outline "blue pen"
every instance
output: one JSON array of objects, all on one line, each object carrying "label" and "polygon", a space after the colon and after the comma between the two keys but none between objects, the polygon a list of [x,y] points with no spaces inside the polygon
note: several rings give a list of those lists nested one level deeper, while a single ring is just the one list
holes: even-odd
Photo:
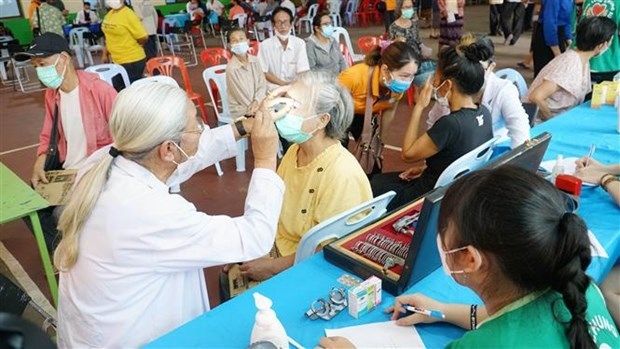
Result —
[{"label": "blue pen", "polygon": [[441,319],[445,319],[445,315],[440,311],[436,310],[429,310],[412,306],[406,305],[405,304],[404,308],[409,311],[412,312],[425,315],[431,317],[439,318]]}]

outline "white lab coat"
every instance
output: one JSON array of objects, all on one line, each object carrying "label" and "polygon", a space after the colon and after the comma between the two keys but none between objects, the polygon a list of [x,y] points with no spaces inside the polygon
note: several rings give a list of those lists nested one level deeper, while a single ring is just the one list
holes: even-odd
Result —
[{"label": "white lab coat", "polygon": [[[153,173],[135,162],[120,156],[114,160],[108,181],[80,234],[78,262],[68,271],[60,273],[58,320],[58,344],[60,348],[107,347],[134,347],[141,346],[205,312],[210,309],[203,268],[227,263],[251,260],[266,255],[273,246],[285,185],[273,170],[255,169],[250,182],[243,216],[234,218],[222,215],[213,216],[197,211],[195,206],[179,195],[169,194],[167,185],[158,180]],[[195,158],[182,164],[169,183],[182,182],[198,171],[219,160],[235,156],[236,146],[231,126],[207,130],[201,135],[198,153]]]},{"label": "white lab coat", "polygon": [[[494,136],[500,136],[498,143],[511,139],[511,149],[520,145],[530,138],[530,129],[528,117],[519,98],[519,93],[516,87],[511,81],[500,78],[491,72],[486,77],[484,91],[481,102],[491,113],[493,126],[493,132]],[[427,129],[430,129],[439,118],[450,113],[449,109],[443,108],[436,102],[429,112],[427,120]]]}]

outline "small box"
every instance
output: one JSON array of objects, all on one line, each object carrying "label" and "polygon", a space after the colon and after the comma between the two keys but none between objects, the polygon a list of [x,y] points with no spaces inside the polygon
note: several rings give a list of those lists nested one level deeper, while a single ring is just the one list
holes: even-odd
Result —
[{"label": "small box", "polygon": [[555,186],[559,189],[569,194],[576,196],[580,196],[582,189],[582,180],[574,176],[563,174],[561,174],[556,177]]},{"label": "small box", "polygon": [[616,81],[613,82],[609,81],[604,81],[600,83],[593,86],[591,104],[591,108],[600,108],[604,104],[613,105],[615,100],[616,95],[620,87],[620,83]]},{"label": "small box", "polygon": [[354,317],[358,318],[376,308],[381,302],[382,285],[381,280],[375,276],[372,276],[359,285],[348,290],[348,300],[349,314]]}]

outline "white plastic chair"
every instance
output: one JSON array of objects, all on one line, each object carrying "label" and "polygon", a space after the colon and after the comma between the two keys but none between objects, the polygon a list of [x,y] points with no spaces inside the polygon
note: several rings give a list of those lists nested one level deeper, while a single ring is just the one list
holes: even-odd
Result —
[{"label": "white plastic chair", "polygon": [[162,34],[165,40],[168,49],[173,56],[182,56],[183,48],[187,48],[188,54],[188,59],[184,58],[188,67],[198,65],[198,60],[192,36],[188,32],[176,33],[166,33],[165,30],[166,27],[172,28],[176,26],[177,21],[170,19],[164,19],[162,26]]},{"label": "white plastic chair", "polygon": [[273,36],[274,34],[274,30],[271,21],[267,21],[265,22],[255,22],[254,25],[254,32],[257,40],[261,42],[268,38]]},{"label": "white plastic chair", "polygon": [[79,68],[83,68],[86,59],[89,65],[95,65],[92,57],[92,52],[103,51],[104,47],[98,44],[94,45],[85,42],[84,37],[84,33],[90,33],[89,29],[85,27],[78,27],[70,30],[69,37],[69,43],[71,48],[75,53]]},{"label": "white plastic chair", "polygon": [[333,0],[329,2],[329,16],[330,16],[332,20],[333,26],[337,27],[341,27],[343,25],[342,23],[342,19],[340,15],[340,11],[342,3],[342,0]]},{"label": "white plastic chair", "polygon": [[298,28],[298,31],[301,35],[301,27],[303,23],[305,29],[307,33],[314,33],[314,30],[312,24],[313,20],[316,15],[318,11],[318,4],[312,4],[308,9],[308,13],[303,17],[299,19],[297,24]]},{"label": "white plastic chair", "polygon": [[[314,254],[318,246],[324,242],[333,239],[337,239],[349,234],[357,230],[368,223],[377,219],[384,215],[387,211],[386,207],[396,194],[393,190],[383,194],[357,206],[324,221],[318,224],[311,229],[301,238],[296,252],[294,264],[296,265]],[[361,214],[367,214],[360,218]]]},{"label": "white plastic chair", "polygon": [[233,21],[237,21],[238,27],[241,28],[245,28],[247,20],[247,15],[245,14],[238,14],[233,17]]},{"label": "white plastic chair", "polygon": [[113,86],[112,79],[116,76],[120,74],[123,80],[125,87],[130,86],[130,81],[127,73],[125,69],[121,65],[113,64],[103,64],[91,66],[85,69],[84,71],[98,74],[100,78],[105,81],[109,84]]},{"label": "white plastic chair", "polygon": [[[229,124],[234,122],[230,113],[227,98],[226,69],[226,65],[217,65],[208,68],[203,71],[203,78],[215,113],[219,124]],[[236,168],[237,172],[245,172],[245,152],[248,147],[247,137],[237,141],[237,145]],[[219,107],[211,87],[211,81],[216,85],[221,102]]]},{"label": "white plastic chair", "polygon": [[345,4],[344,20],[345,24],[349,26],[356,24],[356,20],[355,13],[357,10],[358,1],[356,0],[348,0],[346,6]]},{"label": "white plastic chair", "polygon": [[132,85],[139,85],[144,83],[155,82],[162,83],[177,87],[180,87],[177,81],[173,78],[169,76],[163,75],[153,75],[155,76],[150,76],[142,78],[138,80],[134,81]]},{"label": "white plastic chair", "polygon": [[495,136],[481,145],[462,156],[446,168],[442,173],[435,184],[435,188],[447,185],[462,176],[472,171],[475,171],[488,162],[493,152],[493,146],[500,138],[499,136]]},{"label": "white plastic chair", "polygon": [[[339,43],[343,40],[354,63],[360,62],[366,57],[362,54],[357,54],[354,52],[350,37],[347,30],[342,27],[335,27],[334,30],[333,36]],[[351,0],[349,1],[355,1]]]},{"label": "white plastic chair", "polygon": [[511,68],[505,68],[500,70],[495,73],[500,78],[509,80],[513,82],[517,88],[519,92],[519,97],[522,98],[526,96],[527,92],[527,84],[525,80],[521,74],[517,71]]}]

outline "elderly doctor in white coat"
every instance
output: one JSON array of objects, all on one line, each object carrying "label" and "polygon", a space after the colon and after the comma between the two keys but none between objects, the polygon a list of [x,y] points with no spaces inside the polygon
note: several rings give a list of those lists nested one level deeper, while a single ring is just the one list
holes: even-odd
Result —
[{"label": "elderly doctor in white coat", "polygon": [[[63,237],[54,255],[54,262],[60,273],[58,320],[58,346],[64,348],[103,347],[135,347],[143,345],[210,309],[202,268],[211,266],[259,258],[269,252],[273,244],[284,191],[284,184],[275,171],[278,140],[271,113],[264,103],[252,124],[230,125],[204,130],[196,116],[196,110],[182,89],[159,83],[131,85],[118,95],[112,110],[110,128],[114,141],[112,148],[104,148],[95,155],[101,159],[79,181],[58,222]],[[250,126],[255,163],[245,204],[245,211],[242,217],[213,216],[197,211],[196,207],[182,197],[168,192],[170,183],[184,181],[195,173],[217,161],[236,156],[235,140]]]}]

